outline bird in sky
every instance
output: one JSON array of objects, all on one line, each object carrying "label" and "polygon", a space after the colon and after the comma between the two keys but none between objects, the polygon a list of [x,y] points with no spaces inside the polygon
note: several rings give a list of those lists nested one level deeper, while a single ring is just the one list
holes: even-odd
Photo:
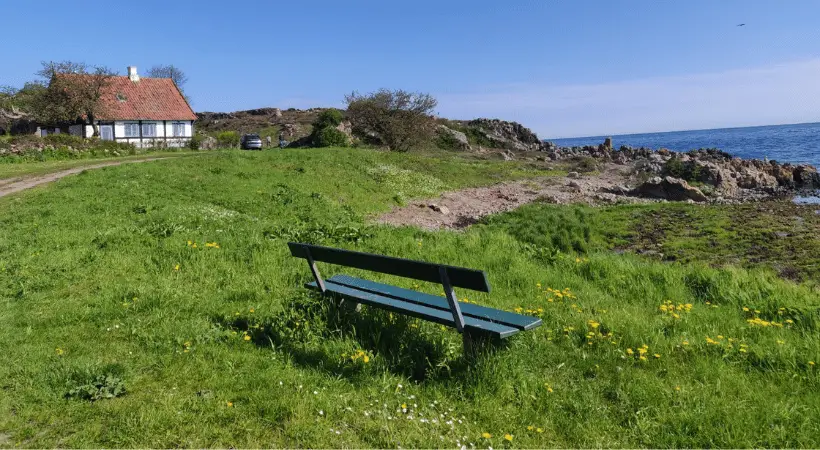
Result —
[{"label": "bird in sky", "polygon": [[745,26],[745,23],[741,23],[741,24],[736,25],[739,27]]}]

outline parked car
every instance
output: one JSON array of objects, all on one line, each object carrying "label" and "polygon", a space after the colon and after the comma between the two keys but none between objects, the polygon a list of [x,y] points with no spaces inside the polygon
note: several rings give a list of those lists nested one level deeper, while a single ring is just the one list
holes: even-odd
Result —
[{"label": "parked car", "polygon": [[251,149],[262,150],[263,146],[262,141],[258,134],[246,134],[241,137],[240,144],[240,148],[249,150]]}]

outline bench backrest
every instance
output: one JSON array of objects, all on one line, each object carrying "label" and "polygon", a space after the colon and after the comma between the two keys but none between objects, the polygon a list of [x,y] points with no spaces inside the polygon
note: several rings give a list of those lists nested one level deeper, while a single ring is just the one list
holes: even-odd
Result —
[{"label": "bench backrest", "polygon": [[408,278],[442,284],[441,269],[445,270],[450,284],[454,287],[464,288],[484,292],[490,292],[490,287],[486,275],[483,271],[452,266],[436,264],[406,259],[307,244],[290,242],[288,246],[292,256],[300,258],[313,260]]}]

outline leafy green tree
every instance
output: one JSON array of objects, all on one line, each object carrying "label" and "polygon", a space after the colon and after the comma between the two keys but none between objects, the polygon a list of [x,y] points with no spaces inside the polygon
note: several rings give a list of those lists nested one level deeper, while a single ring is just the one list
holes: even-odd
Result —
[{"label": "leafy green tree", "polygon": [[354,133],[360,136],[366,141],[376,141],[395,151],[407,151],[430,143],[434,137],[435,123],[432,115],[438,101],[428,93],[414,93],[401,90],[392,90],[382,89],[373,93],[367,94],[352,93],[345,98],[347,105],[347,116],[352,124]]}]

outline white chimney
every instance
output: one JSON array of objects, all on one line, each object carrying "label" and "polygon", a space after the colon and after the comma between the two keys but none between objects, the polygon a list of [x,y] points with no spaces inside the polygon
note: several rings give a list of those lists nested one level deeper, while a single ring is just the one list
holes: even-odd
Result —
[{"label": "white chimney", "polygon": [[137,72],[137,67],[135,66],[128,66],[127,70],[129,79],[133,82],[138,82],[140,78]]}]

